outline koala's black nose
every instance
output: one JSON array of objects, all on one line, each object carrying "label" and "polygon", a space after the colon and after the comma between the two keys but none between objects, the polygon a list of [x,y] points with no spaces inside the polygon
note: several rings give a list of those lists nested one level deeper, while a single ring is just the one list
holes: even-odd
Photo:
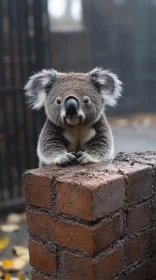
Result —
[{"label": "koala's black nose", "polygon": [[78,113],[79,106],[79,102],[76,98],[72,97],[68,97],[65,102],[65,106],[66,114],[67,117],[73,117],[77,115]]}]

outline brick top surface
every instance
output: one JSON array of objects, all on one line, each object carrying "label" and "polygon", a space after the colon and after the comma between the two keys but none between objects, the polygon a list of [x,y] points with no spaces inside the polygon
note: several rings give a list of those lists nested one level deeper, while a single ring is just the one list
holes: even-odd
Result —
[{"label": "brick top surface", "polygon": [[111,163],[110,161],[93,164],[89,164],[81,166],[82,165],[74,165],[67,167],[62,167],[54,165],[52,166],[47,166],[43,168],[40,168],[29,170],[24,174],[31,173],[38,176],[44,176],[53,178],[55,177],[66,176],[66,180],[69,176],[81,175],[85,176],[85,174],[93,178],[96,174],[97,171],[100,176],[100,172],[102,175],[106,174],[106,173],[110,175],[118,172],[121,173],[123,168],[123,173],[128,173],[133,172],[136,170],[140,169],[140,170],[145,168],[145,164],[148,168],[151,165],[156,166],[156,152],[152,152],[148,151],[150,152],[140,153],[132,153],[128,154],[124,153],[118,153],[115,159]]}]

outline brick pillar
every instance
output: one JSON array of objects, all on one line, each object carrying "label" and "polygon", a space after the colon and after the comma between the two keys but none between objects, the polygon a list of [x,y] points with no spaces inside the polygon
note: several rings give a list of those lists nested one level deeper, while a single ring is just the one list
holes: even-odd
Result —
[{"label": "brick pillar", "polygon": [[30,263],[33,267],[32,272],[32,280],[46,280],[50,279],[71,280],[150,280],[155,279],[156,275],[156,153],[147,152],[143,154],[127,154],[120,153],[112,163],[106,163],[92,164],[84,166],[72,166],[67,168],[55,167],[57,166],[36,169],[27,171],[24,176],[24,183],[27,206],[27,219],[29,235],[29,241]]}]

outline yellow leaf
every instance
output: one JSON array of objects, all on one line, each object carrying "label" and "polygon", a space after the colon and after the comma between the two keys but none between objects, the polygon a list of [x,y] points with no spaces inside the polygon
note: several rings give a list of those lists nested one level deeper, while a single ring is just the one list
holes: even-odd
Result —
[{"label": "yellow leaf", "polygon": [[3,270],[8,272],[8,271],[12,272],[10,271],[17,271],[22,270],[25,266],[27,262],[28,261],[20,258],[21,257],[16,257],[18,258],[15,258],[11,260],[3,260],[2,267]]},{"label": "yellow leaf", "polygon": [[11,279],[11,275],[9,274],[5,274],[4,279],[5,280],[10,280]]},{"label": "yellow leaf", "polygon": [[5,270],[10,269],[11,266],[12,268],[14,264],[13,260],[11,260],[5,259],[4,261],[3,259],[2,268]]},{"label": "yellow leaf", "polygon": [[17,276],[11,277],[11,279],[9,280],[30,280],[27,278],[25,278],[24,273],[22,271],[18,273]]},{"label": "yellow leaf", "polygon": [[8,236],[5,236],[1,238],[0,241],[0,250],[4,250],[8,245],[10,240]]},{"label": "yellow leaf", "polygon": [[11,224],[3,224],[5,225],[1,225],[0,228],[1,231],[9,233],[12,232],[19,231],[20,230],[20,226],[19,225]]},{"label": "yellow leaf", "polygon": [[17,275],[18,279],[21,280],[26,280],[26,279],[23,272],[21,270]]},{"label": "yellow leaf", "polygon": [[4,274],[2,270],[1,269],[0,267],[0,278],[1,280],[4,276]]}]

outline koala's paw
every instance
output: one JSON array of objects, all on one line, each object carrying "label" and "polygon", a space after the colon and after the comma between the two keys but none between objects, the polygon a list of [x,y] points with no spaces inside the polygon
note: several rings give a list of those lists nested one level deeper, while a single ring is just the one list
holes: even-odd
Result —
[{"label": "koala's paw", "polygon": [[78,161],[74,153],[67,153],[63,155],[60,155],[60,156],[56,158],[55,163],[56,164],[63,166],[73,165],[71,164],[75,163],[79,162]]},{"label": "koala's paw", "polygon": [[99,159],[101,158],[95,157],[94,156],[87,154],[89,153],[83,152],[81,152],[81,151],[77,153],[77,156],[79,164],[95,163],[102,161]]}]

